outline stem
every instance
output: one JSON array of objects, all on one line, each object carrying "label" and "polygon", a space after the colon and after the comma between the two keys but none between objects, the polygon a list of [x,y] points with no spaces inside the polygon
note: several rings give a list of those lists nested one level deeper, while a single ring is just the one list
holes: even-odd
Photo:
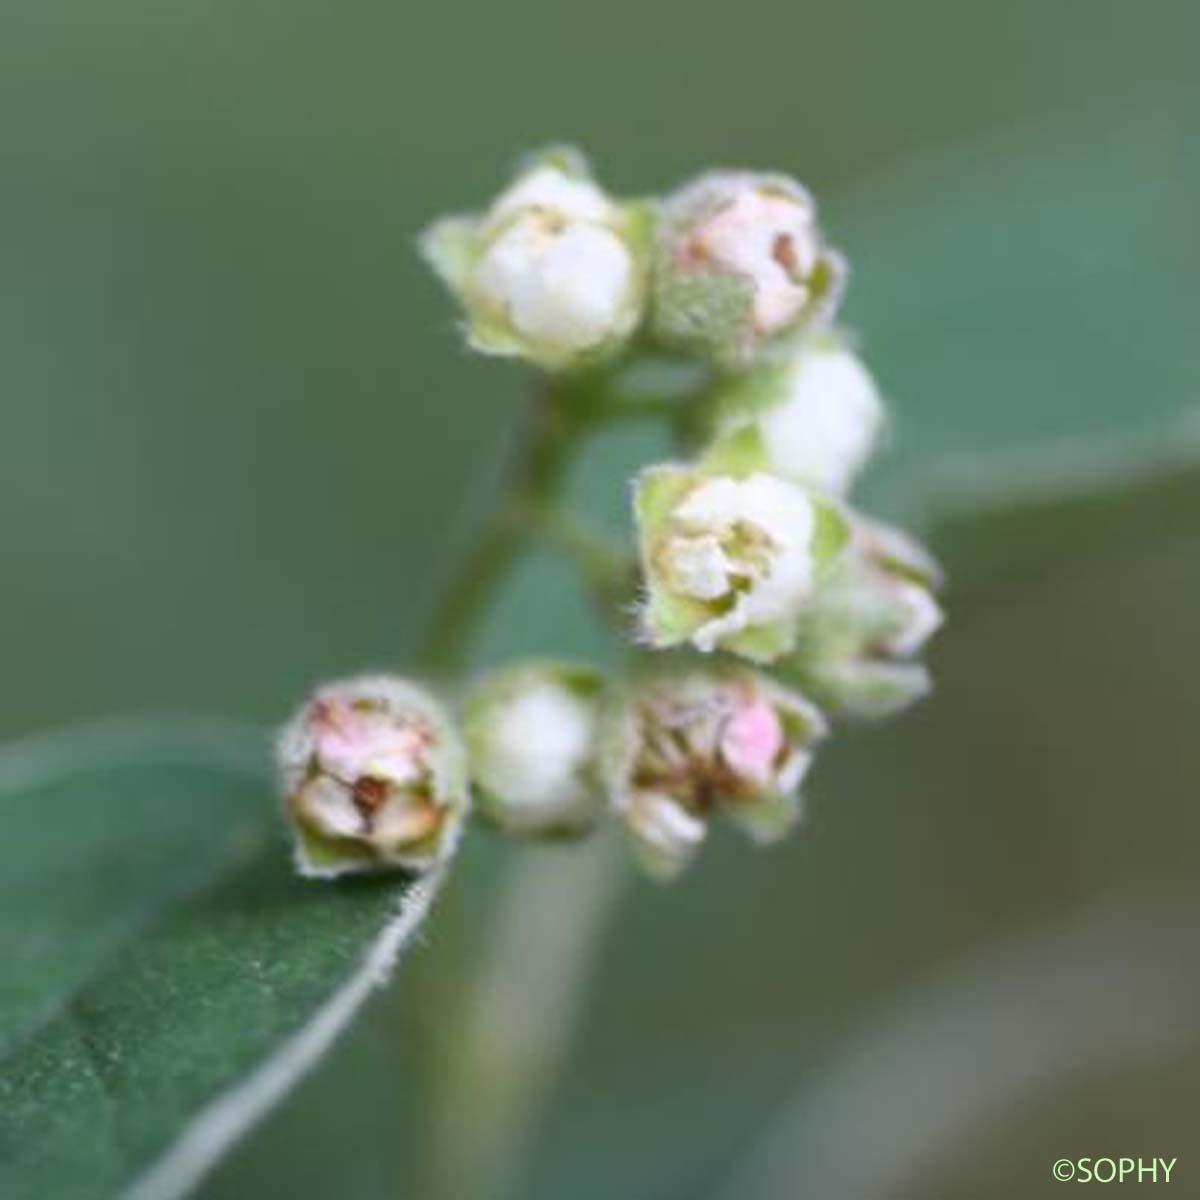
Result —
[{"label": "stem", "polygon": [[612,833],[599,835],[588,845],[565,848],[525,847],[502,881],[475,982],[455,1020],[453,1042],[448,1046],[443,1088],[436,1102],[431,1181],[427,1195],[438,1200],[498,1200],[516,1195],[541,1119],[579,1020],[599,945],[622,894],[627,872],[626,857]]},{"label": "stem", "polygon": [[636,591],[636,560],[629,552],[575,513],[558,509],[541,513],[538,523],[538,532],[543,542],[566,557],[574,563],[596,608],[609,626],[619,633],[624,632],[624,615]]},{"label": "stem", "polygon": [[[445,1081],[434,1103],[430,1185],[424,1193],[438,1200],[492,1200],[513,1195],[578,1020],[594,956],[627,880],[625,857],[612,834],[600,834],[587,846],[555,851],[540,847],[522,848],[492,900],[481,966],[474,987],[453,1002],[462,1006],[449,1022],[455,1037],[447,1051]],[[460,567],[431,625],[424,658],[430,670],[450,674],[461,669],[492,595],[534,534],[574,559],[594,598],[611,619],[628,597],[632,574],[630,558],[558,504],[570,459],[588,431],[615,420],[667,418],[686,428],[685,401],[698,382],[667,365],[632,385],[611,371],[602,370],[552,383],[537,397],[530,430],[510,474],[505,496]]]},{"label": "stem", "polygon": [[504,498],[488,519],[475,544],[458,569],[434,616],[421,657],[427,670],[441,675],[461,670],[491,597],[531,538],[531,515],[552,506],[586,425],[568,418],[564,394],[548,387],[537,396],[531,415],[531,427],[510,470]]}]

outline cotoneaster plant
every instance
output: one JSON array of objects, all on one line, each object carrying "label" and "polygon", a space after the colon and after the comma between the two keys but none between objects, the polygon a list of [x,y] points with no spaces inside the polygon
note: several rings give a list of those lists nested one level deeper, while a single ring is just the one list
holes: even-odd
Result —
[{"label": "cotoneaster plant", "polygon": [[[659,884],[676,880],[695,864],[713,825],[728,825],[762,848],[781,840],[801,824],[809,772],[838,720],[889,717],[927,694],[931,683],[919,655],[941,621],[939,567],[912,537],[854,509],[850,490],[887,435],[886,406],[849,333],[835,324],[848,266],[823,235],[812,196],[785,175],[711,171],[665,197],[616,198],[598,184],[578,150],[557,146],[529,158],[497,198],[475,215],[437,219],[419,242],[425,258],[459,305],[466,344],[483,354],[524,360],[534,373],[529,418],[503,493],[439,605],[419,678],[366,677],[318,688],[281,737],[279,757],[297,871],[315,877],[445,870],[460,835],[475,822],[514,839],[582,842],[568,857],[516,855],[484,932],[484,953],[443,1017],[454,1033],[435,1113],[429,1194],[456,1198],[511,1194],[549,1078],[566,1046],[626,860]],[[470,644],[511,564],[535,542],[568,556],[617,643],[616,668],[564,660],[557,644],[472,678]],[[626,539],[597,530],[567,499],[568,469],[591,435],[630,418],[663,423],[674,437],[675,456],[632,472]]]},{"label": "cotoneaster plant", "polygon": [[[1186,354],[1197,279],[1178,226],[1187,173],[1165,177],[1137,120],[1125,130],[1041,129],[964,158],[897,163],[835,215],[863,275],[851,291],[869,341],[860,347],[837,314],[846,271],[810,198],[739,171],[690,194],[745,196],[730,212],[607,193],[572,153],[553,154],[426,246],[456,296],[466,338],[489,354],[529,360],[533,390],[511,473],[486,484],[489,514],[449,590],[427,588],[429,561],[390,563],[436,612],[427,648],[398,665],[410,681],[338,668],[337,623],[303,633],[334,679],[299,705],[277,779],[260,729],[158,716],[66,729],[0,747],[1,870],[12,903],[0,907],[0,1195],[6,1200],[172,1200],[187,1193],[312,1067],[385,980],[391,994],[295,1105],[219,1173],[208,1195],[256,1195],[273,1182],[348,1195],[388,1186],[431,1200],[584,1192],[778,1194],[779,1167],[814,1194],[842,1195],[863,1160],[857,1132],[896,1128],[844,1099],[862,1022],[829,1044],[830,1090],[807,1069],[820,1011],[877,1013],[890,1044],[888,1017],[897,963],[956,973],[965,935],[986,956],[1012,929],[1012,871],[990,869],[990,845],[1086,819],[1111,833],[1074,846],[1083,876],[1104,882],[1117,844],[1147,878],[1159,878],[1162,855],[1125,837],[1131,769],[1163,827],[1187,844],[1184,794],[1140,765],[1177,759],[1187,695],[1188,539],[1195,504],[1196,372]],[[897,729],[841,737],[850,721],[892,715],[930,691],[921,647],[941,624],[939,567],[892,519],[935,533],[954,575],[956,636],[937,664],[943,702]],[[759,475],[801,491],[807,516],[778,536],[779,514],[740,485]],[[594,627],[548,551],[568,552],[617,637],[597,647]],[[625,534],[599,537],[563,495],[628,502]],[[1042,883],[1021,891],[1022,924],[1062,911],[1050,855]],[[222,645],[191,624],[185,641],[160,648],[187,690],[190,645]],[[93,704],[48,660],[42,678],[70,712]],[[430,298],[390,314],[397,328],[447,323]],[[864,1090],[905,1105],[890,1052]],[[861,512],[859,474],[891,442],[870,483],[887,514]],[[879,386],[904,387],[910,404],[892,431]],[[771,853],[755,847],[797,835],[815,808],[806,846]],[[645,423],[603,434],[580,472],[572,456],[611,422]],[[696,1104],[698,1074],[717,1070],[716,1104]],[[784,1110],[775,1111],[791,1062],[803,1077]],[[904,1162],[927,1164],[936,1148],[919,1133]],[[738,1139],[750,1170],[715,1171]],[[639,870],[678,881],[668,892],[633,883]],[[854,1146],[839,1177],[829,1144]],[[1012,1098],[984,1086],[978,1112]],[[889,364],[877,385],[860,352]],[[976,978],[961,1000],[989,1004]]]},{"label": "cotoneaster plant", "polygon": [[[256,731],[189,723],[122,723],[18,746],[0,757],[0,797],[10,804],[9,868],[16,898],[1,934],[11,985],[0,993],[0,1195],[13,1200],[182,1197],[318,1060],[414,938],[467,838],[483,827],[505,838],[567,845],[511,854],[468,962],[437,1003],[439,1061],[419,1195],[464,1200],[511,1193],[557,1061],[567,1046],[597,946],[631,863],[659,884],[687,875],[703,888],[703,848],[723,825],[749,846],[771,846],[801,825],[809,783],[820,799],[819,754],[843,720],[892,715],[930,690],[920,651],[941,622],[938,566],[913,538],[853,508],[851,488],[888,433],[884,403],[849,334],[835,323],[847,265],[824,236],[813,197],[791,178],[744,171],[708,172],[665,197],[617,197],[600,185],[577,150],[557,146],[528,159],[489,205],[430,224],[421,251],[457,304],[465,343],[483,354],[524,361],[532,376],[528,418],[501,495],[439,602],[422,658],[408,672],[354,671],[313,688],[276,737],[276,805],[266,804],[271,759]],[[568,557],[615,637],[617,651],[601,663],[576,661],[550,639],[532,656],[474,675],[471,644],[511,566],[536,543]],[[598,531],[566,498],[570,466],[592,436],[631,419],[661,424],[675,440],[671,459],[629,471],[626,536]]]},{"label": "cotoneaster plant", "polygon": [[[801,814],[800,785],[833,718],[891,716],[930,689],[918,655],[941,622],[938,567],[919,543],[851,507],[851,485],[883,441],[887,415],[878,388],[836,320],[848,268],[820,231],[815,202],[799,183],[780,174],[710,171],[666,197],[615,198],[596,182],[579,150],[555,146],[529,158],[495,200],[476,215],[441,218],[421,238],[422,253],[461,308],[466,342],[481,353],[522,359],[542,377],[532,392],[533,418],[503,501],[443,604],[429,647],[429,681],[373,676],[318,688],[281,737],[279,758],[298,871],[312,877],[427,869],[443,861],[471,813],[511,837],[586,837],[610,821],[626,831],[637,859],[656,879],[672,879],[695,857],[711,815],[727,815],[765,844],[791,830]],[[589,591],[624,635],[623,670],[606,674],[591,664],[555,662],[552,644],[541,662],[514,662],[484,680],[461,679],[470,637],[507,565],[526,543],[543,537],[573,553]],[[646,464],[632,481],[631,542],[614,545],[565,506],[562,484],[568,462],[590,433],[631,414],[669,422],[679,437],[675,461]],[[664,394],[631,398],[625,380],[664,361],[690,366]]]}]

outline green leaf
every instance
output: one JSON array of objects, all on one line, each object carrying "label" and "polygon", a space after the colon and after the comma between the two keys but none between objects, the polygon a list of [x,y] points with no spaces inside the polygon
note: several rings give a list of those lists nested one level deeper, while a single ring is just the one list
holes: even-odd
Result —
[{"label": "green leaf", "polygon": [[886,205],[869,195],[845,208],[845,237],[858,269],[849,297],[847,321],[862,337],[862,351],[892,403],[895,417],[894,446],[869,481],[867,507],[953,509],[1019,501],[1033,482],[1078,491],[1081,460],[1115,476],[1142,458],[1161,457],[1160,444],[1190,418],[1193,428],[1200,398],[1200,360],[1194,352],[1195,315],[1200,305],[1200,250],[1189,228],[1200,191],[1200,168],[1195,139],[1144,112],[1115,127],[1025,131],[1016,144],[924,164],[885,184]]},{"label": "green leaf", "polygon": [[6,830],[0,849],[0,962],[0,1193],[9,1200],[108,1196],[127,1191],[142,1200],[179,1195],[312,1064],[383,976],[429,906],[438,878],[313,884],[296,878],[276,812],[265,741],[241,728],[122,724],[31,740],[0,756],[0,803]]}]

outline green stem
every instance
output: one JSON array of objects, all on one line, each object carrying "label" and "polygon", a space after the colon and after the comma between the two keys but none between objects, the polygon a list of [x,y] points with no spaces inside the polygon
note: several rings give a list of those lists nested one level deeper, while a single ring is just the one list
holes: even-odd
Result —
[{"label": "green stem", "polygon": [[427,670],[439,674],[451,674],[463,668],[472,642],[494,593],[528,543],[534,527],[533,515],[554,507],[573,454],[586,427],[583,422],[569,418],[564,392],[548,387],[538,395],[530,415],[531,424],[510,472],[504,495],[456,573],[435,614],[427,636],[422,659]]},{"label": "green stem", "polygon": [[420,1193],[430,1200],[513,1200],[519,1190],[546,1106],[556,1085],[592,983],[598,946],[610,927],[630,874],[627,856],[610,830],[579,847],[519,846],[497,892],[490,898],[486,937],[479,943],[471,988],[458,996],[452,1037],[446,1044],[441,1091],[435,1096],[430,1177]]},{"label": "green stem", "polygon": [[617,631],[624,631],[623,616],[636,591],[636,559],[622,546],[574,512],[559,508],[543,512],[538,522],[538,533],[544,543],[574,563],[598,611],[609,625]]},{"label": "green stem", "polygon": [[685,424],[698,388],[702,389],[703,379],[675,364],[650,363],[644,379],[631,378],[628,370],[603,368],[546,382],[533,403],[529,425],[510,472],[501,501],[457,571],[432,621],[421,657],[427,671],[448,676],[461,670],[492,596],[534,534],[541,533],[552,546],[567,553],[580,567],[591,593],[611,624],[613,613],[629,594],[630,563],[575,516],[563,512],[559,502],[565,476],[576,451],[594,430],[620,421],[653,419]]}]

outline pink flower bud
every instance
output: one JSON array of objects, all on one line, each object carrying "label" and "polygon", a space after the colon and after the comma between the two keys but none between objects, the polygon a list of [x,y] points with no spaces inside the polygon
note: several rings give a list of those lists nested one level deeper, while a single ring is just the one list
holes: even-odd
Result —
[{"label": "pink flower bud", "polygon": [[824,717],[804,698],[747,669],[660,676],[632,690],[619,708],[604,764],[611,801],[626,823],[644,867],[657,878],[671,878],[683,868],[703,840],[709,816],[717,810],[743,826],[757,841],[768,841],[783,835],[799,815],[798,787],[811,762],[814,744],[825,734]]},{"label": "pink flower bud", "polygon": [[739,171],[713,171],[688,184],[664,203],[659,229],[654,296],[654,328],[663,341],[706,354],[726,366],[744,367],[769,341],[827,320],[840,301],[846,270],[842,257],[828,245],[818,225],[815,202],[799,184],[786,176]]},{"label": "pink flower bud", "polygon": [[298,869],[305,875],[330,876],[397,866],[418,870],[431,866],[454,841],[467,806],[465,771],[459,741],[439,706],[429,695],[405,681],[384,676],[367,676],[321,686],[282,732],[279,745],[279,760],[287,812],[293,824]]},{"label": "pink flower bud", "polygon": [[773,707],[760,697],[752,697],[744,700],[729,717],[721,737],[720,754],[734,772],[765,787],[770,781],[772,770],[784,745],[784,732],[782,724]]}]

